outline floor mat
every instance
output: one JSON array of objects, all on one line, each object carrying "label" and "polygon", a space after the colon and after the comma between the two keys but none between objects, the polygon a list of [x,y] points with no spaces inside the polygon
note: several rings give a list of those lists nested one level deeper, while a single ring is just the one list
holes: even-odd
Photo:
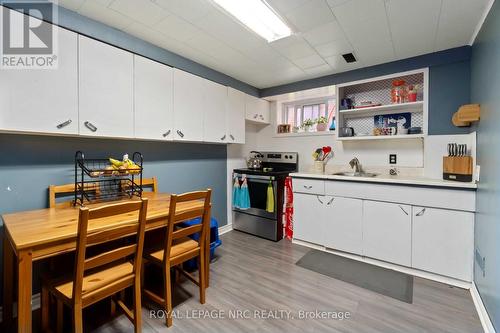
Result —
[{"label": "floor mat", "polygon": [[324,275],[350,283],[373,291],[408,303],[412,303],[413,295],[413,276],[399,272],[354,260],[318,250],[309,250],[302,258],[297,261],[296,265],[319,273]]}]

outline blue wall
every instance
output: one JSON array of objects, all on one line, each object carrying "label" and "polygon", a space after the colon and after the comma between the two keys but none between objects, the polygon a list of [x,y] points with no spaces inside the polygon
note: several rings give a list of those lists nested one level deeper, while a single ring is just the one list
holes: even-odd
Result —
[{"label": "blue wall", "polygon": [[461,105],[470,103],[470,62],[471,50],[469,46],[456,48],[378,65],[326,76],[259,90],[262,97],[269,96],[307,89],[342,83],[401,72],[422,68],[429,67],[429,134],[460,134],[469,132],[470,128],[458,128],[452,125],[451,120],[452,115]]},{"label": "blue wall", "polygon": [[477,143],[478,163],[481,167],[481,180],[478,186],[476,205],[477,209],[475,227],[475,247],[485,259],[485,276],[476,262],[474,269],[474,280],[496,330],[500,332],[500,129],[500,5],[497,0],[493,6],[473,46],[471,65],[471,95],[473,101],[481,104],[481,119],[477,126]]}]

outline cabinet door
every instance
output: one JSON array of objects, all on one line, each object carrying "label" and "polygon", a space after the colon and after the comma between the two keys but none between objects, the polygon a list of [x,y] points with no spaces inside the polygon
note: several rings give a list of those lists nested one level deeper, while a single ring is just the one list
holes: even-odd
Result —
[{"label": "cabinet door", "polygon": [[251,120],[249,121],[260,123],[264,123],[268,124],[270,120],[270,106],[268,101],[258,98],[253,96],[247,95],[246,102],[246,119]]},{"label": "cabinet door", "polygon": [[171,67],[159,63],[140,56],[134,55],[134,130],[136,138],[163,140],[173,140],[173,71]]},{"label": "cabinet door", "polygon": [[325,246],[333,249],[362,255],[362,219],[363,213],[362,200],[349,198],[327,196],[325,199],[325,229],[324,233],[325,241]]},{"label": "cabinet door", "polygon": [[296,239],[301,240],[320,245],[324,245],[324,203],[325,197],[321,196],[308,194],[294,193],[294,205],[293,228],[293,237]]},{"label": "cabinet door", "polygon": [[381,260],[407,266],[411,266],[411,206],[398,204],[370,201],[363,201],[363,255]]},{"label": "cabinet door", "polygon": [[204,134],[203,138],[205,142],[212,142],[219,143],[227,141],[226,128],[226,119],[227,93],[227,87],[208,80],[204,80],[204,125],[203,123]]},{"label": "cabinet door", "polygon": [[174,140],[185,141],[203,141],[204,102],[204,79],[186,72],[174,68]]},{"label": "cabinet door", "polygon": [[[66,134],[78,134],[78,87],[77,76],[78,72],[77,61],[77,34],[64,29],[52,26],[58,39],[58,67],[54,69],[0,69],[0,129],[6,130]],[[20,16],[24,15],[14,11],[10,11],[12,16]],[[0,8],[7,11],[5,7]],[[44,25],[49,24],[44,21]]]},{"label": "cabinet door", "polygon": [[244,93],[230,87],[228,87],[228,97],[226,115],[227,126],[226,141],[230,143],[234,143],[245,144],[245,95]]},{"label": "cabinet door", "polygon": [[424,270],[439,274],[456,278],[467,281],[471,281],[472,277],[473,253],[474,221],[474,213],[422,207],[413,207],[413,225],[412,266],[415,268]]},{"label": "cabinet door", "polygon": [[133,54],[120,49],[80,35],[79,40],[79,104],[80,134],[96,136],[121,137],[134,137],[133,92]]}]

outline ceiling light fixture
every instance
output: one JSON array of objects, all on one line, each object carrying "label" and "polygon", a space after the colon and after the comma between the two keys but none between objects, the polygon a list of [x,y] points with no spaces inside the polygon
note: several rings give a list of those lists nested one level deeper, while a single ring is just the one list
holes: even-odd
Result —
[{"label": "ceiling light fixture", "polygon": [[268,41],[271,42],[291,35],[292,31],[264,0],[212,0],[218,5],[250,29]]}]

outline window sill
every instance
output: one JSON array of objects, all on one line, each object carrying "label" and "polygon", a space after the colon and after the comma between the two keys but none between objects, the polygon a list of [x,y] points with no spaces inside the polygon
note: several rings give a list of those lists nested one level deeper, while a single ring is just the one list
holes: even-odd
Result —
[{"label": "window sill", "polygon": [[288,133],[276,133],[273,137],[277,138],[288,137],[298,137],[317,136],[334,136],[336,132],[334,131],[321,131],[317,132],[308,132]]}]

